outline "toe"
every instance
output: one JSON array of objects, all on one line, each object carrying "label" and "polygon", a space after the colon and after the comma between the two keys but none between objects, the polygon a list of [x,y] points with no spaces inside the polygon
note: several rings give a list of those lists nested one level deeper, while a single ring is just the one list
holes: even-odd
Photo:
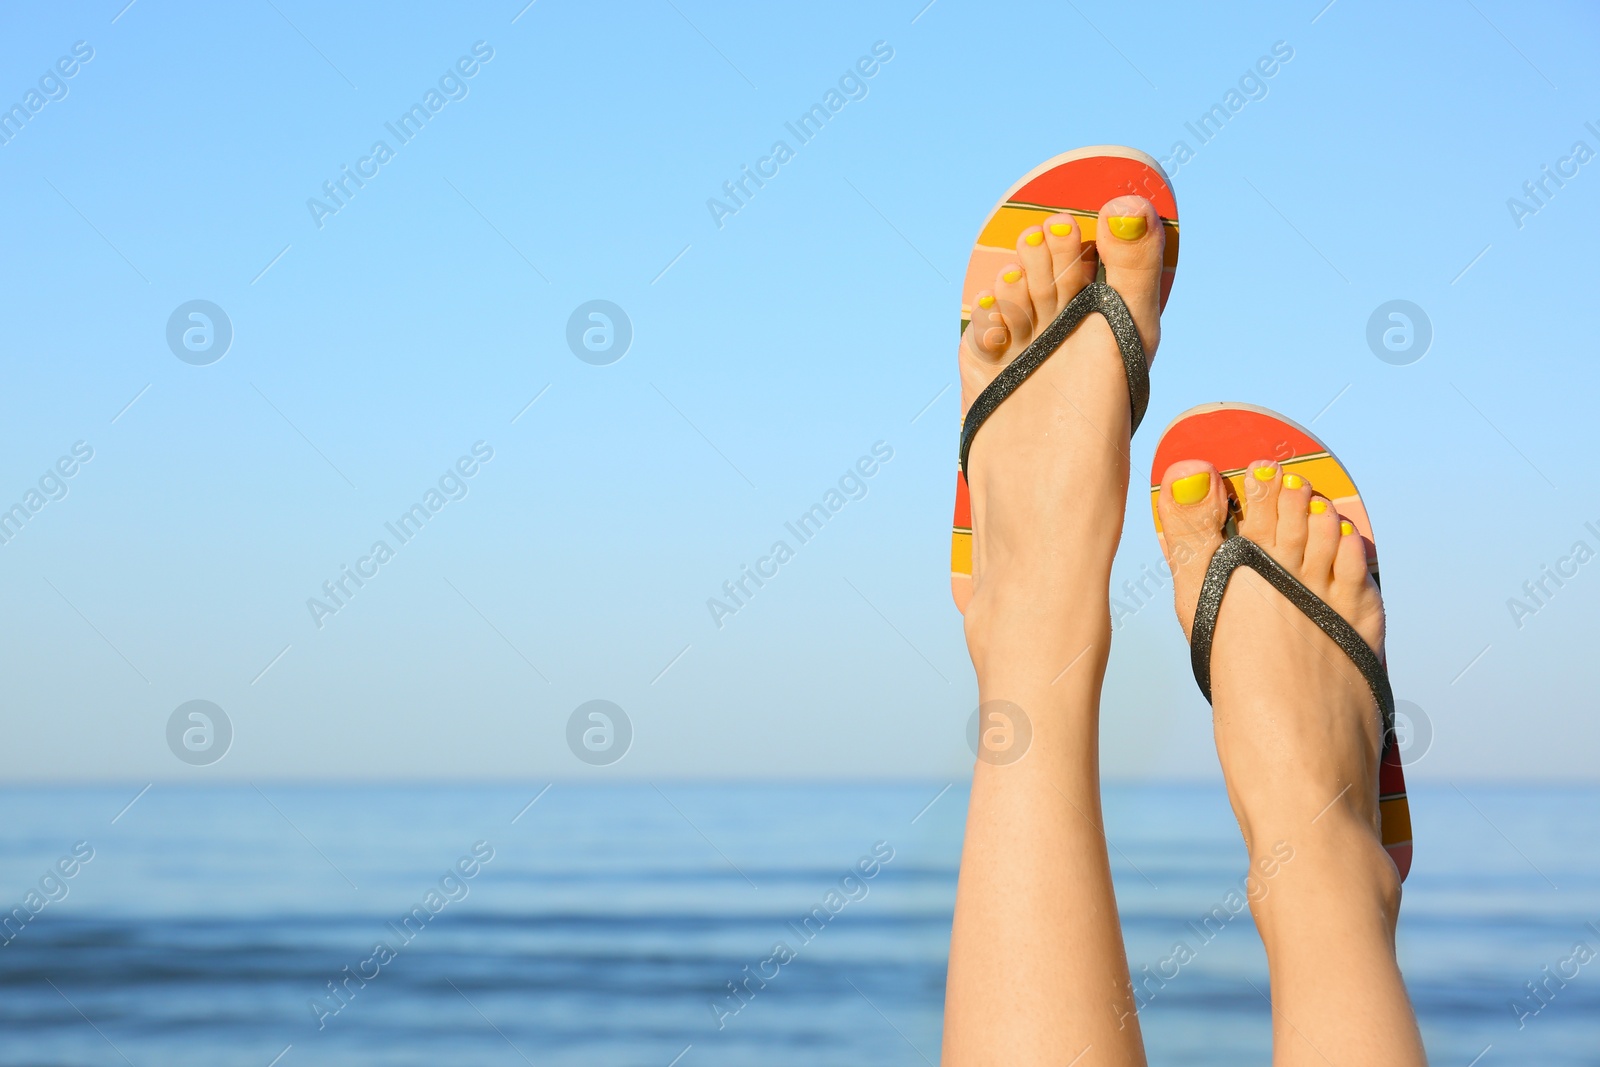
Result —
[{"label": "toe", "polygon": [[980,361],[991,362],[1000,359],[1006,349],[1008,337],[995,295],[992,291],[984,290],[979,293],[971,310],[971,320],[963,336],[969,349]]},{"label": "toe", "polygon": [[1368,568],[1368,551],[1370,546],[1357,526],[1349,520],[1341,518],[1336,528],[1337,541],[1333,556],[1331,581],[1326,599],[1353,625],[1372,649],[1382,655],[1385,622],[1381,596]]},{"label": "toe", "polygon": [[1174,578],[1175,606],[1186,636],[1191,627],[1204,575],[1212,557],[1223,538],[1222,533],[1229,511],[1226,481],[1210,464],[1196,459],[1173,463],[1164,474],[1157,503],[1163,549]]},{"label": "toe", "polygon": [[1366,542],[1357,528],[1349,520],[1341,518],[1339,522],[1339,535],[1333,562],[1333,581],[1336,588],[1352,594],[1364,587],[1369,579]]},{"label": "toe", "polygon": [[1033,321],[1032,302],[1025,272],[1021,264],[1013,262],[1003,266],[996,278],[993,291],[997,301],[996,308],[1003,320],[1004,326],[1009,336],[1007,354],[1013,358],[1027,345],[1033,335]]},{"label": "toe", "polygon": [[1239,533],[1268,549],[1275,541],[1278,501],[1283,473],[1274,460],[1258,460],[1248,466],[1243,478],[1244,488],[1243,514],[1239,522]]},{"label": "toe", "polygon": [[1044,226],[1033,226],[1023,231],[1018,238],[1016,252],[1025,274],[1034,320],[1039,323],[1048,323],[1061,309],[1052,275],[1051,254],[1045,243]]},{"label": "toe", "polygon": [[1303,562],[1308,530],[1309,506],[1313,493],[1310,483],[1299,475],[1290,473],[1282,475],[1278,499],[1277,523],[1274,535],[1275,546],[1272,553],[1279,563],[1292,571],[1297,571]]},{"label": "toe", "polygon": [[1336,550],[1340,539],[1340,516],[1330,501],[1321,495],[1314,494],[1308,504],[1307,535],[1300,579],[1317,591],[1324,590],[1329,582]]},{"label": "toe", "polygon": [[1085,286],[1094,280],[1098,264],[1093,243],[1084,244],[1081,228],[1071,213],[1060,213],[1047,219],[1043,227],[1045,234],[1045,246],[1050,254],[1058,306],[1063,307]]},{"label": "toe", "polygon": [[1107,283],[1121,295],[1132,313],[1148,360],[1153,359],[1160,340],[1160,294],[1165,238],[1160,218],[1149,201],[1137,196],[1119,196],[1102,206],[1097,224],[1095,245],[1100,260],[1105,266]]}]

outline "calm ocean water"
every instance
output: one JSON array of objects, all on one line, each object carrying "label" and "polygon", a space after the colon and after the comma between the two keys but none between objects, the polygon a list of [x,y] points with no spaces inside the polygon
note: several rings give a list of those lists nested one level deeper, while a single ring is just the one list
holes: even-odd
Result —
[{"label": "calm ocean water", "polygon": [[[152,787],[124,810],[139,787],[0,790],[0,896],[7,907],[38,908],[25,924],[13,917],[0,950],[0,1065],[30,1065],[550,1065],[917,1064],[938,1062],[945,958],[965,798],[962,784],[663,784],[460,787]],[[1422,784],[1412,794],[1419,846],[1400,926],[1401,957],[1435,1065],[1600,1065],[1600,962],[1574,963],[1575,945],[1600,946],[1600,790]],[[1131,963],[1155,967],[1239,881],[1243,851],[1219,787],[1115,787],[1107,790],[1107,821]],[[1229,921],[1141,1013],[1153,1064],[1266,1064],[1270,1023],[1264,958],[1247,912]],[[768,974],[743,1000],[729,999],[726,983]],[[1546,982],[1545,1002],[1529,999],[1527,981]]]}]

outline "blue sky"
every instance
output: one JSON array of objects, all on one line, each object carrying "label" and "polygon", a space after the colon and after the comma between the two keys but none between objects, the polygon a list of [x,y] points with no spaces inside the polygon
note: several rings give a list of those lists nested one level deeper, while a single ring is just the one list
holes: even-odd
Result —
[{"label": "blue sky", "polygon": [[[1600,562],[1574,562],[1576,541],[1599,551],[1600,500],[1583,448],[1595,396],[1592,236],[1600,163],[1576,160],[1576,141],[1600,153],[1592,10],[1473,0],[1398,11],[1363,2],[1234,5],[1226,15],[1181,5],[1014,5],[1016,32],[973,3],[769,6],[650,0],[612,11],[562,0],[392,8],[254,2],[224,7],[117,1],[8,13],[0,40],[0,102],[41,103],[0,148],[8,389],[0,397],[0,498],[54,494],[0,550],[9,779],[944,776],[963,773],[975,689],[946,577],[957,416],[953,363],[961,271],[983,213],[1014,179],[1052,154],[1088,143],[1127,143],[1168,159],[1181,139],[1194,154],[1175,173],[1185,243],[1144,430],[1132,445],[1137,483],[1166,421],[1195,402],[1247,399],[1314,425],[1361,482],[1382,547],[1395,691],[1426,715],[1433,740],[1414,777],[1595,778],[1600,738],[1584,664],[1599,635]],[[1118,778],[1214,776],[1208,723],[1168,602],[1156,601],[1119,626],[1105,698],[1105,767]],[[877,446],[863,489],[720,629],[705,606]],[[306,603],[368,551],[432,487],[444,505],[319,627]],[[591,768],[567,749],[568,716],[593,698],[624,708],[634,736],[625,760]],[[235,736],[223,761],[193,768],[167,749],[172,710],[199,698],[224,708]],[[1367,347],[1368,316],[1394,298],[1422,307],[1434,336],[1421,361],[1391,366]],[[223,359],[196,367],[167,346],[168,317],[193,299],[222,307],[234,334]],[[567,347],[568,318],[592,299],[622,307],[634,334],[623,359],[594,366]],[[1281,41],[1294,56],[1203,146],[1187,129]],[[1114,585],[1159,560],[1143,493],[1134,491]],[[730,216],[707,207],[747,166],[779,169]],[[848,102],[805,144],[785,128],[836,87]],[[1520,619],[1507,604],[1558,564],[1577,572]],[[307,207],[347,167],[369,174],[333,215]],[[404,144],[386,128],[433,90],[440,109]],[[1530,203],[1542,166],[1570,172]]]}]

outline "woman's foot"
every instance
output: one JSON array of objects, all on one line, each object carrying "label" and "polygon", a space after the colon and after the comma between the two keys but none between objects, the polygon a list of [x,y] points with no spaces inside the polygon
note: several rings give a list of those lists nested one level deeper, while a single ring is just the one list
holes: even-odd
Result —
[{"label": "woman's foot", "polygon": [[[1262,832],[1286,821],[1305,823],[1341,792],[1344,809],[1377,834],[1377,775],[1381,729],[1379,713],[1366,682],[1345,653],[1253,570],[1239,568],[1230,581],[1216,625],[1211,666],[1217,745],[1241,827],[1253,850]],[[1260,460],[1249,466],[1239,530],[1348,621],[1382,658],[1383,612],[1379,592],[1368,572],[1364,539],[1315,488],[1298,475],[1284,474],[1273,460]],[[1202,460],[1175,463],[1164,475],[1158,505],[1175,587],[1175,605],[1187,639],[1210,558],[1221,543],[1229,508],[1228,481]]]},{"label": "woman's foot", "polygon": [[[1276,1063],[1415,1064],[1426,1062],[1394,956],[1394,931],[1400,897],[1400,876],[1383,848],[1379,828],[1377,774],[1383,734],[1380,711],[1364,678],[1347,655],[1306,616],[1252,570],[1236,569],[1223,597],[1211,650],[1211,680],[1216,743],[1226,783],[1251,858],[1252,910],[1268,952],[1275,1008]],[[1350,623],[1381,659],[1385,619],[1381,597],[1369,574],[1363,537],[1312,484],[1262,459],[1248,468],[1238,529]],[[1176,610],[1188,637],[1204,576],[1229,514],[1228,482],[1207,462],[1176,462],[1164,473],[1158,503],[1165,548],[1174,576]]]},{"label": "woman's foot", "polygon": [[[988,418],[972,443],[967,468],[974,540],[974,585],[964,619],[983,709],[1003,707],[1021,747],[992,752],[985,740],[974,777],[952,935],[943,1059],[944,1064],[1132,1065],[1145,1063],[1100,819],[1097,706],[1109,647],[1109,575],[1127,497],[1130,405],[1123,361],[1105,320],[1092,314]],[[978,300],[960,354],[965,408],[1095,274],[1096,254],[1083,255],[1079,220],[1059,214],[1020,235],[1016,259]],[[1148,354],[1157,348],[1164,233],[1152,206],[1140,197],[1118,197],[1105,205],[1096,223],[1098,260],[1129,307]]]},{"label": "woman's foot", "polygon": [[[1024,621],[1023,611],[1032,617],[1082,615],[1095,595],[1103,602],[1127,492],[1130,415],[1125,371],[1114,339],[1103,318],[1091,314],[1035,373],[989,417],[972,444],[967,475],[973,512],[973,599],[967,610],[969,644],[983,637],[992,620]],[[1107,202],[1095,223],[1096,240],[1085,245],[1081,221],[1069,213],[1054,215],[1018,236],[1015,261],[1000,270],[991,289],[979,293],[959,349],[964,412],[983,389],[1045,329],[1104,263],[1107,283],[1120,293],[1133,315],[1148,359],[1153,359],[1160,340],[1160,292],[1165,236],[1155,209],[1142,197],[1122,196]]]}]

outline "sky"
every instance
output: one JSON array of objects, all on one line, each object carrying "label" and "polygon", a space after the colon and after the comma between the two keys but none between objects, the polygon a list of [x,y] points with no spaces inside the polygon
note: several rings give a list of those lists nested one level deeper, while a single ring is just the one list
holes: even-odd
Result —
[{"label": "sky", "polygon": [[[776,6],[664,0],[606,6],[557,1],[384,6],[261,0],[225,6],[118,0],[8,11],[0,38],[0,122],[1,286],[0,505],[28,512],[0,545],[6,780],[953,778],[971,769],[963,735],[977,696],[947,578],[958,415],[955,364],[961,273],[983,215],[1014,180],[1050,156],[1085,144],[1128,144],[1170,162],[1184,232],[1113,587],[1160,561],[1141,483],[1162,426],[1192,404],[1225,399],[1263,404],[1312,427],[1358,478],[1381,546],[1393,685],[1415,724],[1411,779],[1596,779],[1600,729],[1588,666],[1600,629],[1600,503],[1584,448],[1597,393],[1592,216],[1600,199],[1597,15],[1585,5],[1304,3],[1009,5],[1007,20],[971,1]],[[1102,760],[1110,778],[1215,778],[1208,716],[1165,591],[1120,617],[1104,696]],[[1430,344],[1385,360],[1368,342],[1369,320],[1395,299],[1422,310]],[[794,554],[731,616],[706,605],[782,539]],[[784,525],[866,468],[823,530],[796,545]],[[833,89],[845,105],[804,143],[786,127]],[[1238,88],[1246,102],[1203,144],[1187,126]],[[1292,53],[1270,79],[1240,83],[1274,48]],[[723,184],[778,167],[734,202]]]}]

